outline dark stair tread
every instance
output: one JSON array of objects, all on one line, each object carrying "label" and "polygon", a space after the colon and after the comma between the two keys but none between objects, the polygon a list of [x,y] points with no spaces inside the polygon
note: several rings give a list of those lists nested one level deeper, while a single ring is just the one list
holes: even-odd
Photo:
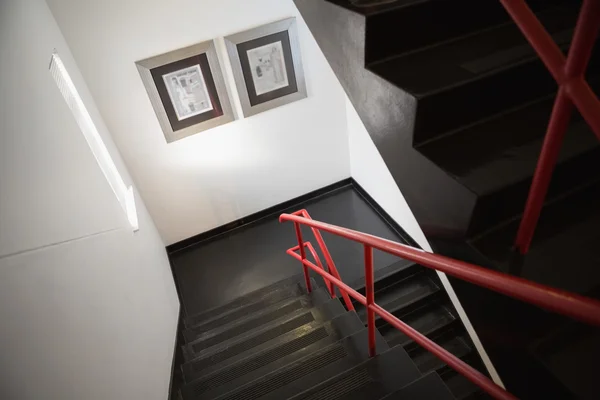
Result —
[{"label": "dark stair tread", "polygon": [[[194,384],[197,392],[201,386],[208,390],[212,386],[218,386],[248,373],[259,374],[271,371],[264,367],[270,367],[276,362],[282,362],[285,357],[285,363],[292,362],[321,347],[332,344],[345,337],[364,329],[363,325],[354,312],[346,312],[326,323],[311,322],[265,343],[260,343],[247,350],[220,362],[214,357],[204,357],[183,365],[186,381]],[[228,347],[225,351],[231,350]]]},{"label": "dark stair tread", "polygon": [[[477,194],[486,195],[500,191],[504,188],[522,181],[532,179],[542,146],[543,138],[539,139],[508,150],[502,154],[477,168],[473,169],[458,179]],[[590,129],[585,121],[577,121],[571,125],[564,138],[558,162],[557,167],[585,153],[600,150],[599,142]]]},{"label": "dark stair tread", "polygon": [[[439,288],[427,274],[423,273],[417,273],[385,288],[375,293],[375,302],[391,313],[398,313],[402,314],[408,308],[439,292]],[[366,322],[366,308],[361,305],[355,309],[363,322]],[[381,320],[377,315],[376,319]]]},{"label": "dark stair tread", "polygon": [[403,400],[407,399],[414,400],[428,400],[432,399],[441,400],[450,400],[455,398],[439,376],[433,372],[422,377],[403,388],[383,398],[386,400]]},{"label": "dark stair tread", "polygon": [[422,376],[406,352],[400,348],[393,348],[361,364],[317,385],[297,395],[290,398],[290,400],[304,400],[369,399],[382,397],[389,393],[400,389]]},{"label": "dark stair tread", "polygon": [[[408,315],[402,318],[402,321],[426,336],[430,336],[439,332],[443,329],[453,325],[457,319],[453,313],[449,311],[446,307],[440,304],[435,303],[432,305],[428,305],[414,311]],[[398,345],[402,346],[406,346],[414,342],[413,340],[400,331],[392,327],[387,327],[383,334],[388,343],[391,347]]]},{"label": "dark stair tread", "polygon": [[484,392],[479,387],[470,381],[462,375],[455,372],[450,375],[443,377],[444,382],[456,399],[460,400],[467,399],[471,399],[475,397],[484,397]]},{"label": "dark stair tread", "polygon": [[[377,269],[374,272],[375,288],[376,291],[381,290],[388,286],[409,276],[423,269],[424,268],[410,261],[404,260],[400,260],[386,267]],[[351,287],[364,295],[365,291],[365,280],[363,276],[349,285]]]},{"label": "dark stair tread", "polygon": [[[409,354],[421,372],[425,373],[427,372],[439,370],[447,366],[443,361],[433,354],[423,348],[419,347],[409,352]],[[451,336],[440,342],[436,343],[441,346],[449,352],[459,358],[464,358],[468,356],[472,353],[472,349],[467,345],[465,340],[459,336]]]},{"label": "dark stair tread", "polygon": [[288,312],[287,306],[279,309],[273,314],[266,314],[269,318],[258,320],[254,319],[242,324],[234,326],[232,330],[221,331],[214,335],[205,337],[200,337],[183,345],[184,357],[189,361],[199,356],[202,351],[203,357],[231,349],[227,352],[231,354],[232,350],[248,346],[250,341],[268,340],[313,321],[324,322],[346,311],[337,299],[328,298],[325,302],[320,302],[311,308],[309,302],[306,307],[298,308]]},{"label": "dark stair tread", "polygon": [[[273,399],[277,400],[290,397],[337,375],[359,364],[368,359],[367,331],[364,329],[337,342],[314,352],[301,359],[280,367],[256,379],[251,379],[247,376],[232,381],[227,385],[219,387],[195,397],[188,387],[184,387],[184,399],[212,399],[228,400],[241,399],[247,400],[258,399]],[[376,342],[378,351],[383,352],[389,349],[383,338],[377,333]]]},{"label": "dark stair tread", "polygon": [[[542,138],[545,134],[552,107],[557,93],[554,92],[546,96],[525,104],[473,123],[467,127],[461,128],[447,133],[442,136],[418,146],[419,151],[451,175],[459,178],[468,174],[474,169],[499,156],[511,148]],[[464,154],[468,152],[469,157],[458,157],[457,154]]]},{"label": "dark stair tread", "polygon": [[553,376],[579,398],[592,399],[598,396],[597,380],[597,365],[600,354],[600,332],[597,328],[574,322],[570,322],[555,329],[533,346],[532,352],[548,371]]},{"label": "dark stair tread", "polygon": [[253,312],[267,305],[272,304],[293,296],[298,296],[305,293],[303,274],[298,274],[291,277],[255,291],[240,297],[229,303],[188,317],[184,321],[187,328],[192,327],[202,324],[211,322],[221,318],[234,319],[241,315],[247,315],[248,311]]},{"label": "dark stair tread", "polygon": [[598,231],[600,224],[600,180],[578,190],[562,198],[557,199],[545,205],[535,232],[529,253],[524,257],[517,256],[512,249],[520,221],[519,217],[470,241],[471,246],[492,262],[499,269],[539,283],[582,294],[587,292],[600,284],[600,246],[597,245]]},{"label": "dark stair tread", "polygon": [[186,353],[190,358],[181,366],[187,379],[195,379],[199,373],[205,374],[236,362],[247,357],[252,354],[282,343],[331,323],[335,321],[335,326],[344,327],[348,324],[347,329],[354,325],[354,320],[358,318],[355,313],[348,314],[337,299],[332,299],[331,301],[286,321],[260,331],[250,336],[246,336],[239,340],[228,341],[220,345],[198,353],[192,353],[193,349],[187,349]]},{"label": "dark stair tread", "polygon": [[[472,33],[452,41],[433,46],[376,64],[369,65],[369,69],[383,78],[418,97],[469,81],[521,62],[528,59],[536,60],[535,53],[517,26],[510,21],[495,27]],[[570,42],[572,28],[576,19],[577,8],[556,7],[539,13],[538,16],[550,32],[556,35],[560,42]]]},{"label": "dark stair tread", "polygon": [[[378,0],[370,4],[366,4],[360,5],[354,4],[349,0],[326,0],[332,3],[362,15],[369,16],[407,7],[418,4],[423,3],[423,0]],[[430,1],[432,0],[425,0]]]}]

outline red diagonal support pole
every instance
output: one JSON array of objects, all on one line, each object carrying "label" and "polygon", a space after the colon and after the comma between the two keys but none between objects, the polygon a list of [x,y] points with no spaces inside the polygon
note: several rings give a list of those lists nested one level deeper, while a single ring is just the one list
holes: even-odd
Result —
[{"label": "red diagonal support pole", "polygon": [[584,76],[600,26],[600,0],[584,0],[575,31],[568,57],[565,61],[564,55],[532,11],[523,0],[500,0],[558,83],[560,87],[549,123],[547,132],[538,162],[524,213],[516,239],[516,248],[523,254],[527,253],[540,215],[560,149],[575,104],[596,135],[600,138],[600,102],[585,80]]}]

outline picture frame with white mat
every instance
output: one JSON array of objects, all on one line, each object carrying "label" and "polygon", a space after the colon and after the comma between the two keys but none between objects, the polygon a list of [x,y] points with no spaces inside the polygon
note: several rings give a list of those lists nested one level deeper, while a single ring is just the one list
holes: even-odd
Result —
[{"label": "picture frame with white mat", "polygon": [[235,83],[240,99],[243,115],[247,117],[306,98],[307,92],[298,35],[296,18],[292,17],[224,37],[227,52],[230,60]]}]

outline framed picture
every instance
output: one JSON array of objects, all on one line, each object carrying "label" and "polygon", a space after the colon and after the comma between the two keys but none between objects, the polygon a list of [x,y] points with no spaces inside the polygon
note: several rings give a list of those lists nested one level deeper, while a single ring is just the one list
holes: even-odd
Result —
[{"label": "framed picture", "polygon": [[307,94],[295,18],[289,18],[229,36],[224,39],[231,62],[236,86],[239,94],[244,116],[249,116],[305,98]]},{"label": "framed picture", "polygon": [[213,41],[208,41],[136,62],[136,64],[164,134],[168,143],[234,120],[234,116]]}]

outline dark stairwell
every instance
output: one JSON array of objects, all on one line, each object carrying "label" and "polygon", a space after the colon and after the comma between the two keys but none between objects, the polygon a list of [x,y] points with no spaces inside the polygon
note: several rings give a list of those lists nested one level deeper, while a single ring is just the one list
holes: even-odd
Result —
[{"label": "dark stairwell", "polygon": [[[295,0],[297,7],[332,67],[429,240],[438,252],[556,287],[598,298],[600,285],[600,249],[597,245],[600,216],[600,145],[580,116],[575,116],[569,127],[530,253],[524,257],[516,256],[512,248],[557,88],[555,82],[497,0],[400,0],[372,6],[354,6],[345,0]],[[453,279],[457,293],[508,389],[523,398],[597,398],[593,375],[594,361],[600,355],[597,331]],[[567,51],[581,2],[558,1],[529,1],[531,7],[562,49]],[[588,71],[588,79],[597,93],[600,55],[597,44]]]}]

